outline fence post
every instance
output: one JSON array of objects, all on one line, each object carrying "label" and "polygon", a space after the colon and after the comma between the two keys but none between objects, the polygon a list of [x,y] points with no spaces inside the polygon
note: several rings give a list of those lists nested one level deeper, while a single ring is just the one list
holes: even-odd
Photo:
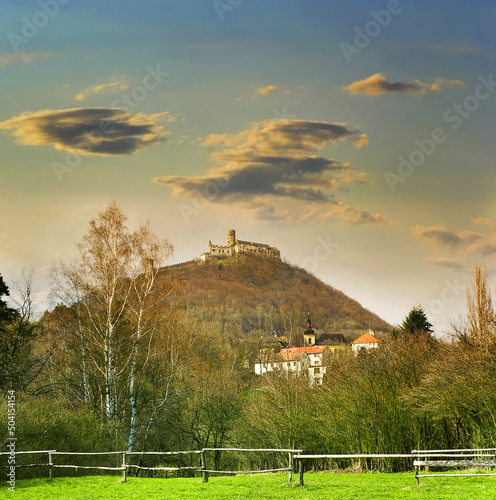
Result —
[{"label": "fence post", "polygon": [[123,481],[124,483],[127,482],[127,468],[126,451],[125,453],[124,451],[122,460],[123,472]]},{"label": "fence post", "polygon": [[203,449],[202,448],[201,454],[201,458],[203,473],[203,483],[208,483],[209,474],[208,473],[205,469],[207,468],[206,453],[207,452]]},{"label": "fence post", "polygon": [[293,464],[293,457],[292,452],[289,452],[289,463],[288,467],[290,468],[288,476],[288,483],[290,483],[292,482]]},{"label": "fence post", "polygon": [[51,452],[48,452],[48,461],[49,477],[50,481],[52,478],[52,468],[53,464],[52,461],[52,457]]},{"label": "fence post", "polygon": [[303,459],[301,458],[300,457],[298,461],[299,463],[299,472],[300,482],[300,486],[304,486],[304,470]]},{"label": "fence post", "polygon": [[[416,485],[419,486],[419,478],[420,468],[417,464],[415,467],[415,473]],[[413,450],[418,452],[417,453],[416,458],[417,462],[419,461],[419,457],[418,450]]]}]

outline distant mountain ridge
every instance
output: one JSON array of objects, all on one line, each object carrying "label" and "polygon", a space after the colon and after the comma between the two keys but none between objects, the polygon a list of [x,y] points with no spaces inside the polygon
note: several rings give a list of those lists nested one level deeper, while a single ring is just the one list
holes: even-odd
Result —
[{"label": "distant mountain ridge", "polygon": [[204,322],[211,322],[234,336],[243,337],[256,333],[287,335],[304,329],[307,313],[311,312],[313,327],[318,333],[345,333],[351,338],[361,335],[366,330],[371,329],[377,332],[390,332],[392,326],[345,294],[320,280],[303,269],[278,259],[247,254],[242,254],[214,261],[201,262],[195,260],[161,269],[162,275],[175,280],[177,285],[172,301],[178,306],[184,309],[189,317]]}]

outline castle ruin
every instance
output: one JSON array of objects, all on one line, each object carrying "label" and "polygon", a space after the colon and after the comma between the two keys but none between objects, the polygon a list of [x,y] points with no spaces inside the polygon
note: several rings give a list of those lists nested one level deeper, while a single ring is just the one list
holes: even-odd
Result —
[{"label": "castle ruin", "polygon": [[214,245],[209,241],[207,253],[201,253],[201,260],[204,262],[208,260],[212,260],[227,257],[231,257],[237,254],[248,253],[258,255],[265,257],[270,257],[280,259],[280,252],[276,247],[272,247],[266,244],[250,242],[236,239],[236,233],[234,229],[229,229],[227,233],[227,246]]}]

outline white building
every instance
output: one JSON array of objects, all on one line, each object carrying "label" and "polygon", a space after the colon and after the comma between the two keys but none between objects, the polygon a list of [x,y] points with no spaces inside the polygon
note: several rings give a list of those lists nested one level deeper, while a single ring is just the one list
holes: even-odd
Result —
[{"label": "white building", "polygon": [[298,373],[301,373],[308,369],[310,365],[310,360],[308,354],[305,352],[281,352],[289,350],[284,349],[275,355],[275,353],[261,354],[259,360],[255,365],[255,373],[261,375],[272,372],[285,370]]},{"label": "white building", "polygon": [[255,373],[261,375],[278,370],[287,370],[299,373],[304,372],[308,372],[309,380],[310,385],[317,384],[322,384],[323,377],[326,372],[326,367],[329,365],[332,354],[329,346],[313,346],[309,347],[293,347],[281,349],[280,353],[262,354],[259,362],[255,364]]},{"label": "white building", "polygon": [[293,347],[281,350],[281,353],[288,351],[294,353],[302,353],[304,352],[308,355],[310,364],[309,363],[308,369],[309,381],[310,385],[315,385],[313,384],[322,385],[323,376],[325,375],[327,366],[330,364],[332,353],[331,349],[326,345],[320,346],[314,345],[309,347]]},{"label": "white building", "polygon": [[352,343],[352,347],[354,354],[358,353],[362,349],[368,350],[373,349],[378,347],[381,340],[376,337],[369,331],[354,341]]}]

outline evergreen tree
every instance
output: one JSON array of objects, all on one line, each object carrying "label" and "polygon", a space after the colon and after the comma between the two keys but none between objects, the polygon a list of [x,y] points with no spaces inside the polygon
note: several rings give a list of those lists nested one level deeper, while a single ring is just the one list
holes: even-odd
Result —
[{"label": "evergreen tree", "polygon": [[8,307],[7,303],[3,300],[2,301],[2,297],[8,297],[10,294],[9,289],[3,279],[2,275],[0,273],[0,329],[2,324],[2,323],[12,318],[14,311]]},{"label": "evergreen tree", "polygon": [[35,379],[44,363],[32,353],[34,344],[40,333],[38,325],[31,321],[31,277],[26,277],[25,290],[21,292],[21,299],[17,303],[18,309],[10,308],[1,296],[10,296],[9,289],[0,274],[0,389],[9,390],[13,389],[17,390],[24,389]]},{"label": "evergreen tree", "polygon": [[404,335],[418,337],[418,336],[427,334],[427,335],[431,336],[433,332],[432,325],[428,320],[426,314],[424,310],[421,306],[416,306],[410,311],[408,315],[403,322],[401,326],[401,330]]}]

